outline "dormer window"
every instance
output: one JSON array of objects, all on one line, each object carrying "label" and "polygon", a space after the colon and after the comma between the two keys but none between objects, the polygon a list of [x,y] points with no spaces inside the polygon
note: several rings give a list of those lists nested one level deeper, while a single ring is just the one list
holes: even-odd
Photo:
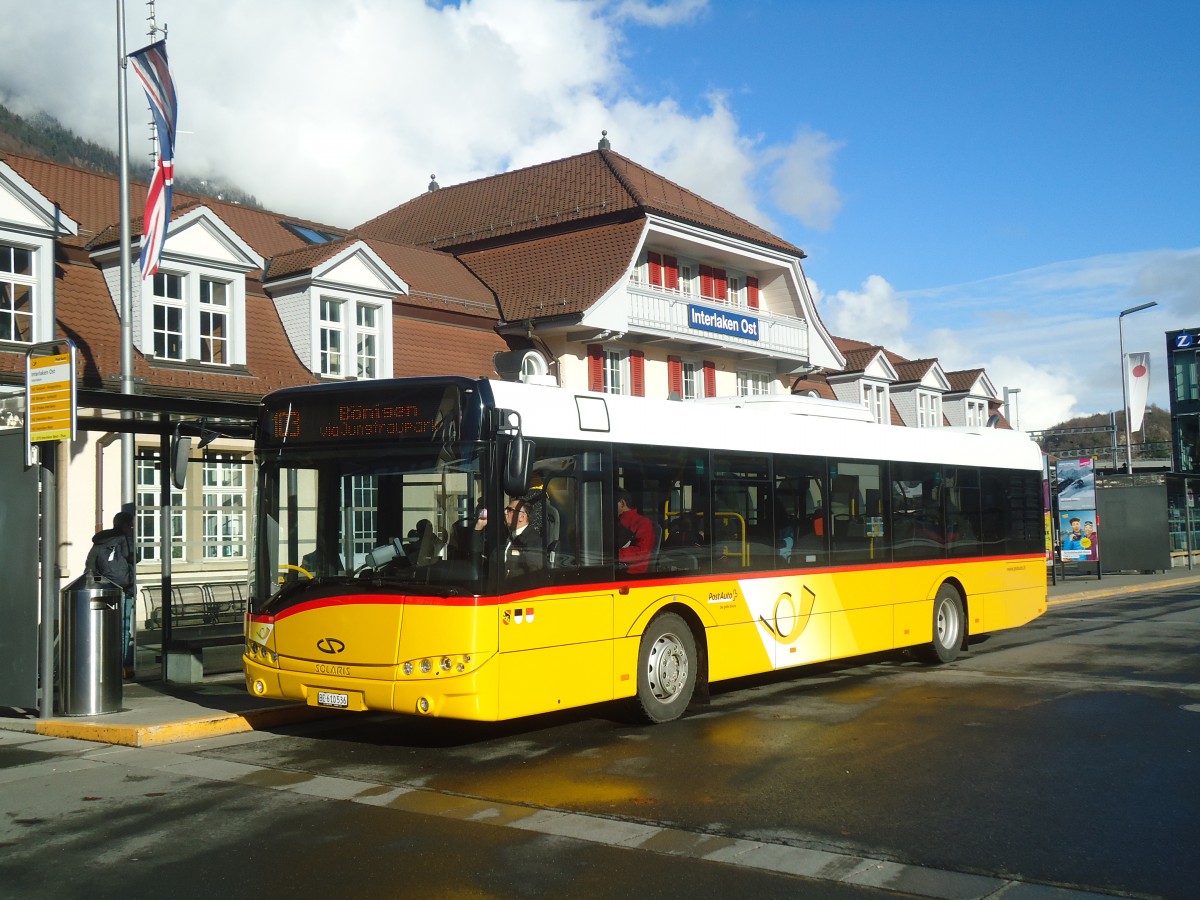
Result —
[{"label": "dormer window", "polygon": [[917,391],[917,426],[923,428],[940,427],[942,423],[941,402],[940,395],[925,391]]},{"label": "dormer window", "polygon": [[207,363],[226,364],[228,360],[228,321],[229,313],[228,284],[201,277],[200,285],[200,360]]},{"label": "dormer window", "polygon": [[0,340],[32,342],[33,320],[33,298],[35,283],[33,272],[33,252],[28,249],[0,243]]},{"label": "dormer window", "polygon": [[380,310],[378,305],[331,296],[322,296],[319,305],[319,346],[318,350],[319,374],[334,377],[346,377],[352,375],[366,379],[380,377]]},{"label": "dormer window", "polygon": [[190,361],[219,366],[229,365],[234,362],[233,339],[234,308],[236,297],[234,282],[204,274],[160,271],[142,286],[149,292],[149,345],[153,356],[161,360],[184,362]]},{"label": "dormer window", "polygon": [[987,410],[987,405],[985,401],[969,399],[965,401],[966,415],[965,425],[969,427],[985,427],[988,417]]},{"label": "dormer window", "polygon": [[885,424],[890,422],[888,392],[888,388],[886,384],[864,383],[862,387],[862,393],[863,403],[871,413],[877,424]]},{"label": "dormer window", "polygon": [[181,275],[159,272],[153,276],[152,297],[152,339],[153,353],[158,358],[183,361],[184,357],[184,320],[183,279]]}]

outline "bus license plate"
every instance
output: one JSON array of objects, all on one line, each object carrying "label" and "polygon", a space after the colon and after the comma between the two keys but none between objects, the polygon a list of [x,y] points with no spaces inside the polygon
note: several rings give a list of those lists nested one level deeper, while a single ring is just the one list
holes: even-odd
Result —
[{"label": "bus license plate", "polygon": [[349,697],[346,693],[319,691],[317,695],[317,702],[319,706],[339,708],[348,708],[349,704]]}]

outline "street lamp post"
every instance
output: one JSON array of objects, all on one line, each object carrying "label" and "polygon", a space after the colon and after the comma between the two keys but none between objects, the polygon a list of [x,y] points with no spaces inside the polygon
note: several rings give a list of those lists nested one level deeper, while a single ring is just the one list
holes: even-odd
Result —
[{"label": "street lamp post", "polygon": [[1155,300],[1121,311],[1119,315],[1119,342],[1121,358],[1121,378],[1126,444],[1126,466],[1127,474],[1132,476],[1132,453],[1130,413],[1128,395],[1128,380],[1127,367],[1123,339],[1123,320],[1125,316],[1159,305]]}]

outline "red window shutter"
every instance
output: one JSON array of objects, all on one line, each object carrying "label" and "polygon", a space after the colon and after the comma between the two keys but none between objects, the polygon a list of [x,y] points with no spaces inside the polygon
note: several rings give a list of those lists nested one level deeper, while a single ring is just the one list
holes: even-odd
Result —
[{"label": "red window shutter", "polygon": [[663,287],[663,258],[658,252],[648,252],[647,256],[649,272],[649,285]]},{"label": "red window shutter", "polygon": [[753,276],[747,276],[746,285],[748,306],[755,309],[759,308],[759,282],[757,278]]},{"label": "red window shutter", "polygon": [[632,396],[645,397],[644,360],[644,352],[636,350],[629,350],[629,361],[631,390]]},{"label": "red window shutter", "polygon": [[593,344],[587,346],[589,382],[589,391],[604,392],[604,359],[603,346],[599,344]]},{"label": "red window shutter", "polygon": [[669,384],[668,386],[669,392],[682,399],[683,391],[682,362],[680,358],[675,356],[668,356],[668,370]]},{"label": "red window shutter", "polygon": [[668,290],[673,291],[678,290],[678,261],[676,257],[665,255],[663,257],[663,266],[664,272],[663,287]]},{"label": "red window shutter", "polygon": [[727,301],[727,279],[726,270],[715,268],[713,270],[713,297],[720,301]]},{"label": "red window shutter", "polygon": [[716,371],[715,364],[710,361],[704,361],[702,365],[703,371],[705,397],[716,397]]},{"label": "red window shutter", "polygon": [[713,268],[705,265],[700,265],[699,269],[701,281],[701,297],[711,299],[714,295],[714,289]]}]

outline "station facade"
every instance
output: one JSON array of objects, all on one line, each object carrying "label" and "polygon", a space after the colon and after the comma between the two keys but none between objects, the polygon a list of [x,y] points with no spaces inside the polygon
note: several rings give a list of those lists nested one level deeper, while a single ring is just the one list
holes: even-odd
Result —
[{"label": "station facade", "polygon": [[[794,393],[867,405],[879,423],[915,427],[1006,425],[995,387],[982,369],[946,372],[936,359],[908,360],[880,346],[827,332],[802,269],[803,250],[615,152],[604,139],[594,151],[459,185],[437,186],[353,229],[177,192],[159,273],[142,282],[137,267],[141,222],[134,219],[131,269],[133,372],[139,398],[157,402],[159,425],[138,436],[135,470],[140,584],[153,584],[162,562],[163,500],[169,496],[171,568],[178,582],[236,582],[245,578],[252,485],[250,444],[211,425],[216,438],[195,458],[185,489],[163,488],[162,418],[198,399],[250,410],[266,392],[290,385],[435,374],[532,379],[568,388],[678,399]],[[121,367],[119,185],[115,177],[14,154],[0,154],[0,428],[20,427],[26,352],[39,342],[70,337],[78,350],[76,375],[89,427],[56,448],[60,501],[57,565],[63,578],[81,573],[93,532],[107,527],[120,506],[121,476],[117,447]],[[144,590],[138,618],[149,623],[157,600]],[[130,184],[130,209],[141,209],[146,187]]]}]

